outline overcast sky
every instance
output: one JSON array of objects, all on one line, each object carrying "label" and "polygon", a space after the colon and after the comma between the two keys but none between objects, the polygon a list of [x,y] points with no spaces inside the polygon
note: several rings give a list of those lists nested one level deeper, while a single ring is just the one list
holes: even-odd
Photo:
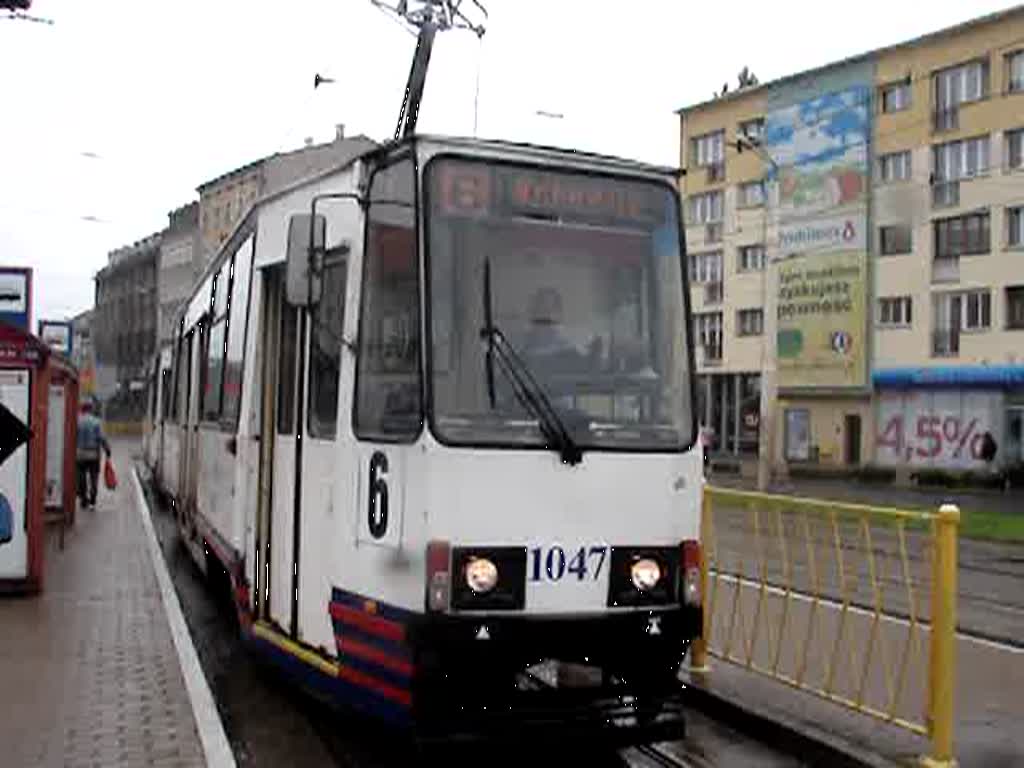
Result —
[{"label": "overcast sky", "polygon": [[[305,137],[328,141],[337,122],[380,141],[392,135],[415,39],[365,0],[34,0],[31,13],[55,20],[52,26],[0,18],[0,265],[28,265],[35,269],[35,319],[68,317],[92,305],[94,273],[106,263],[108,251],[165,227],[170,210],[195,198],[197,184],[263,155],[300,146]],[[474,91],[479,69],[478,135],[578,147],[674,166],[678,161],[678,107],[707,99],[746,64],[763,82],[1012,6],[1011,2],[935,0],[927,4],[868,1],[841,5],[823,1],[692,3],[681,0],[485,0],[490,16],[482,43],[466,31],[438,35],[419,122],[420,131],[472,135],[474,122]],[[316,72],[334,77],[337,84],[312,90]],[[537,110],[565,115],[561,120],[537,116]]]}]

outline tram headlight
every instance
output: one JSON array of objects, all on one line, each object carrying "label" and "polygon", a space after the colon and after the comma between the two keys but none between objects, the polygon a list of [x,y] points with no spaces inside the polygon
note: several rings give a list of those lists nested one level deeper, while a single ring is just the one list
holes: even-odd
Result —
[{"label": "tram headlight", "polygon": [[633,563],[631,567],[631,576],[632,582],[636,589],[642,592],[647,592],[656,587],[660,580],[662,575],[660,566],[656,560],[652,558],[641,558]]},{"label": "tram headlight", "polygon": [[483,557],[477,557],[470,560],[465,566],[465,577],[467,585],[475,594],[486,594],[494,589],[498,581],[498,568],[490,559]]}]

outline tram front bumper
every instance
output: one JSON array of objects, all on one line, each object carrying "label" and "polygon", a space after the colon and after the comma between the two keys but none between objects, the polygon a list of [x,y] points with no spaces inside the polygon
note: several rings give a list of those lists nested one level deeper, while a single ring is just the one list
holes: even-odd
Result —
[{"label": "tram front bumper", "polygon": [[[413,699],[416,719],[427,732],[445,732],[445,738],[457,737],[451,726],[458,722],[457,733],[494,736],[504,732],[511,736],[525,728],[543,731],[547,725],[563,736],[575,726],[590,737],[600,731],[623,743],[664,737],[681,738],[683,689],[676,676],[689,643],[700,632],[701,614],[697,608],[675,606],[665,609],[648,609],[577,618],[493,615],[427,615],[413,630],[410,638],[416,660]],[[556,660],[564,671],[553,682],[527,673],[531,666]]]}]

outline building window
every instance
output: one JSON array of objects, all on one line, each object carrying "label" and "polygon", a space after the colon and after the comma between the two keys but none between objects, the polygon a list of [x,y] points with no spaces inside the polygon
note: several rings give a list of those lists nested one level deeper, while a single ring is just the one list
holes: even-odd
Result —
[{"label": "building window", "polygon": [[1008,234],[1008,243],[1009,247],[1018,248],[1024,246],[1024,207],[1007,208]]},{"label": "building window", "polygon": [[965,294],[964,306],[965,310],[963,327],[967,330],[980,330],[989,328],[991,324],[991,295],[989,290],[973,291]]},{"label": "building window", "polygon": [[1012,286],[1006,288],[1006,325],[1007,329],[1016,330],[1024,330],[1024,286]]},{"label": "building window", "polygon": [[911,91],[910,82],[906,82],[895,83],[884,86],[881,93],[881,105],[883,113],[892,113],[908,109],[911,105]]},{"label": "building window", "polygon": [[738,267],[739,271],[763,271],[765,263],[765,248],[763,244],[753,244],[755,245],[744,246],[739,249],[739,258]]},{"label": "building window", "polygon": [[1011,170],[1020,170],[1024,169],[1024,129],[1017,129],[1006,133],[1006,148],[1007,168]]},{"label": "building window", "polygon": [[740,195],[740,206],[745,207],[754,207],[763,206],[765,202],[765,186],[763,181],[758,181],[741,184],[739,189]]},{"label": "building window", "polygon": [[906,254],[912,252],[912,231],[910,226],[904,225],[888,225],[879,228],[879,248],[881,255]]},{"label": "building window", "polygon": [[882,182],[887,183],[909,180],[912,175],[912,153],[908,150],[882,155],[879,159],[879,175]]},{"label": "building window", "polygon": [[691,140],[691,152],[693,164],[699,167],[703,167],[722,164],[724,160],[724,131],[720,130],[715,132],[696,137]]},{"label": "building window", "polygon": [[879,325],[883,327],[909,327],[912,323],[912,298],[908,296],[888,297],[879,299]]},{"label": "building window", "polygon": [[723,273],[722,251],[689,254],[689,272],[690,282],[694,284],[701,283],[714,283],[721,282]]},{"label": "building window", "polygon": [[737,336],[760,336],[763,332],[763,311],[760,307],[753,309],[742,309],[737,312]]},{"label": "building window", "polygon": [[1024,91],[1024,50],[1015,52],[1006,56],[1007,66],[1007,90],[1010,92],[1019,92]]},{"label": "building window", "polygon": [[936,181],[953,181],[977,176],[986,173],[989,168],[989,136],[983,136],[933,146],[934,173]]},{"label": "building window", "polygon": [[756,118],[749,120],[739,123],[738,134],[756,143],[760,141],[764,130],[764,118]]},{"label": "building window", "polygon": [[936,259],[951,258],[963,255],[987,253],[990,249],[990,215],[988,211],[963,216],[934,221],[934,255]]},{"label": "building window", "polygon": [[723,214],[723,194],[720,190],[692,196],[689,201],[690,205],[690,224],[696,225],[721,221]]},{"label": "building window", "polygon": [[969,63],[949,68],[935,74],[933,79],[934,85],[935,104],[939,112],[951,109],[961,104],[980,100],[988,96],[988,61],[975,61]]},{"label": "building window", "polygon": [[698,313],[694,314],[695,331],[694,335],[703,349],[705,359],[720,360],[722,355],[722,312],[712,312],[710,313]]}]

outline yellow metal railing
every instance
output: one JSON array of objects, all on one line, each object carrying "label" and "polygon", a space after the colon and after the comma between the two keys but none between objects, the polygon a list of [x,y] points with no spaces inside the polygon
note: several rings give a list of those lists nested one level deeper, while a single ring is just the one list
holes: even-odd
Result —
[{"label": "yellow metal railing", "polygon": [[[933,766],[953,765],[953,688],[955,676],[956,577],[959,512],[952,504],[931,513],[706,487],[702,507],[704,633],[691,649],[691,671],[708,673],[708,655],[765,675],[784,684],[930,738],[932,752],[924,761]],[[922,603],[930,599],[930,622],[925,618]]]}]

